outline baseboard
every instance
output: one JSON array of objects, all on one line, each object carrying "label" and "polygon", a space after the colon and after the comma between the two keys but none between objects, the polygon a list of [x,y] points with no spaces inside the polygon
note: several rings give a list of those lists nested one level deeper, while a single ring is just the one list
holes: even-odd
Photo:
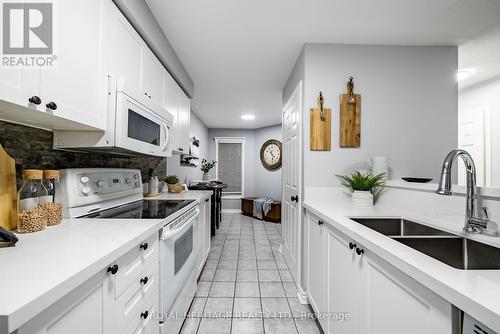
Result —
[{"label": "baseboard", "polygon": [[221,213],[225,214],[223,213],[229,214],[227,213],[236,214],[240,214],[242,213],[241,209],[223,209],[222,208]]},{"label": "baseboard", "polygon": [[301,304],[309,304],[307,295],[306,291],[303,290],[302,287],[299,286],[297,289],[298,291],[297,296]]}]

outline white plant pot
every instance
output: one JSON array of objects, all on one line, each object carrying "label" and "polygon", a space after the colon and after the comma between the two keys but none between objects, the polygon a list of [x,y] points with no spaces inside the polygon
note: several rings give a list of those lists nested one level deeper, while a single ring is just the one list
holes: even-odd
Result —
[{"label": "white plant pot", "polygon": [[372,207],[374,199],[373,194],[369,191],[354,191],[352,194],[352,205],[363,207]]}]

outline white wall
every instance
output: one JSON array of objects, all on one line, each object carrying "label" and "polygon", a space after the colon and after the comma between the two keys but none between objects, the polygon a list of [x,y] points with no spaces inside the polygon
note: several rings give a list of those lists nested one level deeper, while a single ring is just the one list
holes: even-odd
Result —
[{"label": "white wall", "polygon": [[492,79],[460,90],[458,94],[458,111],[463,112],[479,108],[485,107],[491,112],[491,137],[492,145],[491,152],[492,174],[492,186],[499,187],[500,185],[500,132],[495,130],[500,129],[500,76]]},{"label": "white wall", "polygon": [[[388,156],[390,160],[390,179],[398,179],[403,176],[428,176],[438,179],[441,165],[446,153],[457,147],[457,84],[455,78],[457,67],[457,47],[449,47],[364,46],[360,45],[307,44],[305,48],[305,83],[304,106],[304,185],[309,186],[329,186],[338,184],[335,174],[344,174],[356,169],[367,169],[366,160],[371,157],[379,155]],[[350,76],[354,76],[354,91],[362,95],[361,108],[361,148],[339,149],[339,93],[346,93],[346,84]],[[328,152],[310,152],[309,147],[309,108],[316,106],[317,96],[320,89],[323,93],[326,107],[332,108],[332,150]]]},{"label": "white wall", "polygon": [[272,139],[282,140],[282,129],[281,125],[262,128],[255,131],[255,165],[256,163],[255,172],[255,196],[260,197],[268,196],[281,201],[282,193],[282,169],[271,171],[265,169],[260,160],[260,150],[262,146],[267,140]]},{"label": "white wall", "polygon": [[[186,183],[186,178],[192,181],[197,180],[201,180],[202,172],[198,167],[188,167],[180,165],[180,155],[174,155],[167,159],[167,175],[177,175],[181,183]],[[208,129],[205,125],[193,111],[190,112],[190,137],[195,136],[200,140],[200,159],[207,158],[209,145]]]},{"label": "white wall", "polygon": [[[244,190],[244,196],[252,196],[259,197],[268,196],[281,201],[281,169],[271,172],[265,169],[262,165],[260,159],[260,149],[263,143],[269,139],[277,139],[281,141],[281,125],[272,126],[254,130],[240,129],[209,129],[208,135],[209,137],[209,159],[216,160],[216,155],[214,137],[245,137]],[[211,173],[211,177],[215,177],[214,169]]]}]

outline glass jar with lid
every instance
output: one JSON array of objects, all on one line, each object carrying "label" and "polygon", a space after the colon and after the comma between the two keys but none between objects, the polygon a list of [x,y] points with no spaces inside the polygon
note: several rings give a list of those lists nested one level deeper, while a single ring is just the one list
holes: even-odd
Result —
[{"label": "glass jar with lid", "polygon": [[47,227],[47,216],[42,204],[47,200],[47,192],[42,183],[43,174],[42,170],[28,169],[23,171],[23,184],[18,193],[18,232],[25,233],[40,231]]},{"label": "glass jar with lid", "polygon": [[53,226],[59,224],[62,220],[62,210],[63,190],[59,180],[60,175],[58,170],[43,170],[43,184],[47,191],[48,198],[47,196],[42,205],[45,210],[47,217],[47,226]]}]

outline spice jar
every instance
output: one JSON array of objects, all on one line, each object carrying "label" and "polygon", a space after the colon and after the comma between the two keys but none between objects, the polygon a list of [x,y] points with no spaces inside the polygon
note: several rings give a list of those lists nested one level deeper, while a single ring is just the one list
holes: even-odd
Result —
[{"label": "spice jar", "polygon": [[47,196],[42,205],[45,210],[47,217],[47,226],[53,226],[59,224],[62,220],[62,198],[63,190],[59,180],[60,175],[58,170],[43,170],[43,184],[47,191],[48,198]]},{"label": "spice jar", "polygon": [[44,209],[42,205],[47,199],[47,192],[42,183],[43,171],[39,170],[30,169],[23,171],[23,184],[18,193],[18,203],[19,207],[18,214],[18,232],[25,233],[40,231],[47,227],[47,217]]}]

